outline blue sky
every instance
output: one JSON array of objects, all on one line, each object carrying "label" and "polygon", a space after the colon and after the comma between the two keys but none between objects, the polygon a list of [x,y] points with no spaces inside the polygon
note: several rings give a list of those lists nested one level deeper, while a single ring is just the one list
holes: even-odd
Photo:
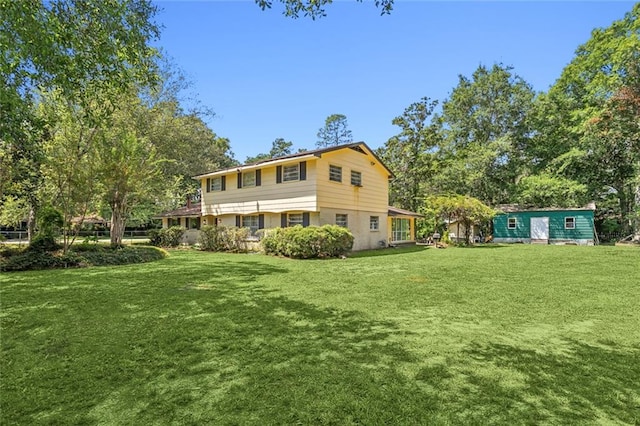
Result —
[{"label": "blue sky", "polygon": [[425,96],[443,101],[457,84],[459,74],[469,76],[481,64],[489,66],[497,62],[509,65],[537,91],[544,91],[558,78],[564,66],[570,62],[577,47],[588,40],[593,29],[608,26],[633,8],[633,2],[619,1],[603,2],[411,1],[396,0],[392,15],[381,16],[370,1],[342,0],[327,7],[328,16],[318,20],[285,18],[275,4],[272,10],[263,11],[250,0],[236,1],[157,1],[160,11],[156,21],[164,26],[158,46],[163,48],[194,84],[193,91],[202,103],[217,113],[208,123],[217,134],[230,139],[235,158],[242,162],[248,156],[269,150],[274,139],[281,137],[294,142],[294,148],[314,148],[316,135],[328,115],[338,113],[346,115],[355,141],[364,141],[374,149],[399,132],[391,123],[407,106]]}]

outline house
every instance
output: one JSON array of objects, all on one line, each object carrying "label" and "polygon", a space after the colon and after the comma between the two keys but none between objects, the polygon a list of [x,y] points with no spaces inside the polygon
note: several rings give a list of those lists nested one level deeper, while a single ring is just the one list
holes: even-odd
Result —
[{"label": "house", "polygon": [[389,181],[394,175],[365,143],[357,142],[270,159],[207,173],[194,177],[200,181],[202,195],[199,215],[193,210],[167,212],[163,216],[163,227],[173,223],[185,225],[176,221],[187,219],[190,227],[195,218],[200,218],[200,225],[214,225],[218,224],[250,228],[254,236],[259,230],[280,227],[334,224],[349,228],[354,236],[354,250],[377,248],[383,246],[415,242],[415,220],[418,214],[388,206]]},{"label": "house", "polygon": [[[449,238],[452,242],[461,243],[465,242],[465,237],[467,232],[467,228],[465,222],[461,220],[454,220],[450,221],[446,221],[447,229]],[[481,241],[481,227],[477,224],[471,223],[469,231],[469,244],[477,241]]]},{"label": "house", "polygon": [[162,220],[162,228],[168,228],[174,226],[180,226],[186,229],[185,233],[183,237],[183,242],[189,244],[195,244],[197,241],[201,224],[201,203],[192,203],[189,197],[187,200],[187,205],[175,210],[164,212],[154,217],[154,218]]},{"label": "house", "polygon": [[493,240],[498,243],[502,242],[509,243],[514,242],[548,244],[566,244],[593,245],[597,240],[594,223],[594,205],[584,208],[573,208],[563,209],[557,208],[535,209],[520,209],[516,206],[504,206],[499,209],[502,213],[495,216],[493,220]]}]

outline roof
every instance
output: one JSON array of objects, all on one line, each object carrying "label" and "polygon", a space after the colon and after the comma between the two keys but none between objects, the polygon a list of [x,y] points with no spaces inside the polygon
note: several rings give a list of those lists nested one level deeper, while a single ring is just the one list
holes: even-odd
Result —
[{"label": "roof", "polygon": [[521,208],[518,204],[500,205],[496,209],[504,213],[530,212],[560,211],[591,211],[595,210],[595,203],[591,203],[587,206],[583,207],[561,208],[557,207],[537,208]]},{"label": "roof", "polygon": [[423,216],[421,214],[402,209],[391,206],[388,206],[388,215],[391,216],[409,216],[418,218],[422,218]]},{"label": "roof", "polygon": [[[389,177],[394,177],[393,173],[375,153],[372,149],[367,146],[365,142],[357,142],[346,144],[333,146],[325,148],[300,152],[284,156],[276,157],[236,166],[218,170],[200,175],[193,176],[194,180],[212,176],[217,176],[233,172],[240,172],[246,170],[251,170],[259,168],[266,165],[275,165],[286,162],[292,159],[303,159],[316,157],[320,157],[326,153],[348,148],[365,153],[371,154],[389,174]],[[366,148],[366,153],[362,148]]]},{"label": "roof", "polygon": [[155,218],[170,217],[183,216],[201,216],[201,202],[191,204],[191,206],[184,206],[180,208],[173,210],[161,213],[153,217]]}]

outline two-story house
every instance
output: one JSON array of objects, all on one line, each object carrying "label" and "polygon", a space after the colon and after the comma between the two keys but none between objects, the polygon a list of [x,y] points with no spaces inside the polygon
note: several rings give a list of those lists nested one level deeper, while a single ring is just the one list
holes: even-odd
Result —
[{"label": "two-story house", "polygon": [[194,212],[183,209],[163,214],[163,225],[168,227],[171,222],[181,224],[222,225],[248,227],[255,233],[260,229],[300,225],[304,226],[332,224],[348,227],[355,237],[354,250],[376,248],[390,244],[406,243],[415,241],[415,218],[421,215],[388,206],[389,181],[394,175],[365,143],[360,142],[294,154],[216,171],[195,177],[201,184],[202,193],[199,217]]}]

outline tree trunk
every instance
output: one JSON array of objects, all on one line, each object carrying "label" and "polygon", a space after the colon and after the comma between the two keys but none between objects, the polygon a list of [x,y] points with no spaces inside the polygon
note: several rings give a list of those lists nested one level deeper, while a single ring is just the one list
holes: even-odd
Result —
[{"label": "tree trunk", "polygon": [[35,219],[36,215],[35,208],[33,205],[31,205],[27,221],[27,229],[28,239],[29,243],[30,243],[35,235]]},{"label": "tree trunk", "polygon": [[121,247],[123,244],[123,238],[125,230],[126,216],[126,203],[122,200],[114,200],[111,205],[112,211],[110,229],[110,243],[112,247]]}]

